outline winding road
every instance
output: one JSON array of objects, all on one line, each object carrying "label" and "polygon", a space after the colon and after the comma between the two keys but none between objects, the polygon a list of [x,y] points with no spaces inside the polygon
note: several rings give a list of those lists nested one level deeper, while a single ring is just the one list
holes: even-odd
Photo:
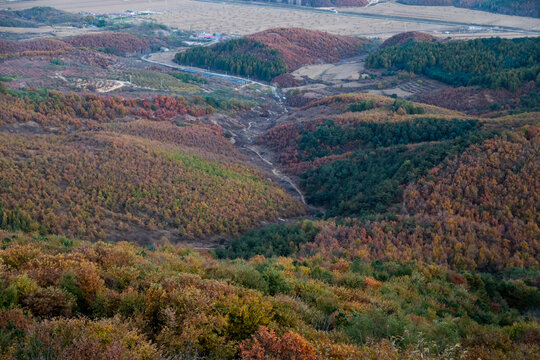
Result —
[{"label": "winding road", "polygon": [[[271,89],[273,96],[280,99],[280,97],[277,88],[271,85],[260,82],[247,78],[220,73],[207,70],[200,68],[188,66],[183,66],[173,63],[171,58],[169,62],[157,61],[150,58],[157,54],[164,54],[162,53],[150,53],[152,54],[145,55],[141,57],[141,60],[146,62],[171,68],[186,72],[197,74],[200,74],[207,77],[218,77],[230,81],[244,85],[252,84]],[[174,54],[174,51],[169,53]]]}]

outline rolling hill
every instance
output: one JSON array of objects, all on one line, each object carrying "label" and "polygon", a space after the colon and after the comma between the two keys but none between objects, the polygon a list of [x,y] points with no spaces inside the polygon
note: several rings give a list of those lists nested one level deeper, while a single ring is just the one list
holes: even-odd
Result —
[{"label": "rolling hill", "polygon": [[490,39],[477,39],[465,41],[456,41],[440,43],[426,42],[410,42],[397,46],[387,47],[370,54],[367,60],[367,66],[374,68],[384,68],[397,69],[420,73],[455,86],[479,85],[493,89],[504,88],[515,91],[525,82],[536,80],[540,70],[538,63],[540,56],[540,38],[528,38],[510,39],[492,38]]},{"label": "rolling hill", "polygon": [[[406,101],[364,94],[334,96],[313,102],[290,116],[296,121],[275,127],[261,137],[258,143],[270,146],[277,154],[277,159],[291,175],[299,176],[308,202],[326,208],[326,216],[337,221],[340,226],[325,221],[320,224],[321,234],[314,238],[300,240],[294,248],[302,254],[323,254],[330,257],[354,256],[355,252],[370,260],[388,259],[406,261],[414,259],[473,270],[498,271],[507,267],[534,267],[538,265],[540,245],[536,239],[539,233],[537,214],[539,168],[538,117],[534,114],[480,121],[438,108]],[[338,220],[350,216],[350,222]],[[326,115],[313,118],[316,113]]]},{"label": "rolling hill", "polygon": [[148,50],[150,44],[148,40],[126,33],[104,32],[103,33],[91,34],[86,34],[80,35],[63,40],[74,47],[83,47],[102,50],[102,51],[119,55],[126,55],[136,53],[141,53]]},{"label": "rolling hill", "polygon": [[399,45],[410,42],[435,42],[439,40],[438,38],[429,34],[420,32],[412,31],[414,32],[406,32],[394,35],[386,40],[381,44],[381,49],[386,47]]},{"label": "rolling hill", "polygon": [[[336,115],[329,114],[316,118],[307,118],[303,121],[285,124],[269,130],[258,142],[272,147],[279,155],[278,159],[291,172],[301,177],[308,199],[318,205],[324,205],[332,215],[358,214],[383,211],[388,207],[401,201],[402,187],[412,181],[448,156],[452,156],[488,135],[480,131],[477,121],[452,116],[445,110],[427,106],[423,107],[407,101],[363,94],[334,96],[308,105],[303,111],[312,108],[312,112],[318,112],[325,108],[335,108]],[[409,166],[403,167],[405,161]]]},{"label": "rolling hill", "polygon": [[[538,108],[538,43],[535,39],[438,42],[422,34],[400,34],[368,58],[383,70],[367,70],[369,78],[357,80],[367,91],[378,92],[406,84],[436,83],[425,76],[440,78],[457,87],[435,84],[443,90],[424,93],[426,103],[368,93],[345,93],[347,86],[310,84],[285,94],[262,85],[234,86],[222,79],[172,71],[130,56],[148,48],[146,40],[121,33],[100,33],[63,40],[43,39],[0,43],[0,359],[184,360],[449,360],[536,360],[540,351],[540,126]],[[176,57],[205,67],[276,81],[301,65],[335,61],[358,54],[367,41],[298,29],[273,29],[247,37],[189,50]],[[154,34],[165,43],[168,29],[156,24],[137,24],[137,34]],[[294,190],[308,202],[305,206],[288,194]],[[186,34],[175,33],[173,43],[179,44]],[[342,64],[349,69],[359,66],[356,60]]]},{"label": "rolling hill", "polygon": [[262,43],[272,49],[278,50],[281,56],[287,65],[290,72],[302,66],[317,63],[329,63],[336,62],[344,58],[351,57],[358,54],[362,48],[368,41],[365,39],[330,34],[325,32],[295,28],[279,28],[267,30],[248,36],[251,39]]},{"label": "rolling hill", "polygon": [[221,129],[196,125],[181,127],[167,123],[143,123],[121,125],[107,130],[65,135],[14,135],[2,138],[0,143],[2,182],[0,186],[1,207],[8,218],[17,213],[21,219],[30,219],[26,226],[19,225],[17,216],[0,227],[67,235],[90,239],[128,239],[146,241],[164,236],[170,240],[203,238],[212,236],[237,234],[265,221],[301,214],[302,208],[274,184],[269,183],[259,172],[234,159],[242,158],[221,133]]},{"label": "rolling hill", "polygon": [[79,15],[63,11],[49,7],[35,7],[27,9],[13,11],[4,9],[0,10],[0,26],[11,27],[37,27],[41,25],[78,25],[83,21],[83,17]]},{"label": "rolling hill", "polygon": [[280,28],[268,30],[239,39],[235,39],[208,47],[200,47],[189,49],[176,55],[175,61],[181,64],[204,67],[209,67],[239,75],[256,77],[261,80],[270,81],[278,76],[294,70],[304,65],[310,64],[336,61],[359,54],[364,45],[368,43],[367,40],[350,37],[340,36],[318,31],[295,28]]}]

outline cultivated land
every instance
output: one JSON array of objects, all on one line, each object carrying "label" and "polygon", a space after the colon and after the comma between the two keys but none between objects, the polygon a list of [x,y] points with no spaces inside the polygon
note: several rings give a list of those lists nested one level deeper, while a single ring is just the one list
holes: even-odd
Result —
[{"label": "cultivated land", "polygon": [[[344,35],[360,35],[386,38],[403,31],[441,32],[448,36],[471,37],[499,36],[512,37],[523,36],[522,32],[511,31],[499,32],[485,31],[463,34],[463,28],[452,24],[422,23],[411,21],[398,21],[394,19],[368,18],[340,14],[313,12],[314,9],[280,8],[258,4],[217,3],[186,0],[153,1],[133,0],[127,1],[115,0],[109,1],[39,0],[37,1],[18,1],[0,2],[0,6],[10,7],[14,9],[21,9],[36,6],[50,6],[73,12],[86,11],[98,13],[110,13],[128,10],[149,10],[163,13],[148,16],[160,23],[182,29],[190,29],[224,33],[249,34],[275,27],[299,27],[326,31]],[[445,22],[452,22],[491,26],[518,28],[528,31],[540,31],[540,19],[502,15],[450,7],[427,7],[407,6],[391,3],[383,3],[366,8],[346,8],[340,11],[365,13],[386,16],[395,16],[430,19]]]}]

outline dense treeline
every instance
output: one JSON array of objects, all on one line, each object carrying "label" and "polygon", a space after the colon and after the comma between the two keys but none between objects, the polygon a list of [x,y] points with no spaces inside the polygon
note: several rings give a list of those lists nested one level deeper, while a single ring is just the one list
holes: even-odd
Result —
[{"label": "dense treeline", "polygon": [[[319,177],[313,180],[322,184],[317,191],[319,196],[335,191],[325,199],[329,205],[346,190],[355,189],[342,196],[338,210],[367,209],[386,211],[385,205],[400,193],[400,205],[382,217],[366,217],[362,220],[338,218],[334,220],[315,222],[316,230],[303,237],[293,226],[290,237],[284,229],[269,229],[265,232],[251,233],[234,241],[227,250],[231,257],[247,257],[259,254],[276,255],[283,251],[285,255],[313,256],[318,255],[328,259],[363,259],[369,261],[385,259],[404,261],[415,260],[447,265],[452,268],[497,272],[508,267],[537,268],[540,263],[538,204],[540,200],[540,132],[538,127],[527,126],[517,131],[504,134],[472,145],[462,152],[470,141],[466,139],[429,144],[400,152],[382,149],[366,153],[355,161],[334,162],[340,165],[326,167],[325,172],[312,171]],[[365,162],[369,170],[356,177],[352,171],[361,168]],[[427,174],[418,177],[419,170],[427,168]],[[454,152],[444,162],[440,160],[450,151]],[[402,185],[413,178],[417,179],[403,189]],[[376,183],[390,174],[385,183]]]},{"label": "dense treeline", "polygon": [[91,34],[86,34],[75,36],[63,41],[76,47],[85,47],[99,50],[108,53],[119,55],[124,55],[136,53],[141,53],[145,51],[149,48],[149,41],[128,33],[107,32],[103,33]]},{"label": "dense treeline", "polygon": [[540,73],[540,38],[507,39],[492,38],[440,43],[425,42],[417,43],[407,43],[400,46],[387,47],[370,54],[367,60],[368,67],[401,69],[417,73],[422,73],[430,77],[456,86],[479,85],[495,89],[500,87],[515,91],[523,84],[529,81],[537,81]]},{"label": "dense treeline", "polygon": [[[430,132],[420,133],[417,139],[394,135],[388,138],[383,138],[386,143],[390,143],[389,147],[379,146],[358,150],[343,159],[339,159],[306,172],[302,176],[308,199],[316,204],[324,205],[329,208],[328,215],[363,214],[384,212],[392,205],[402,202],[403,187],[415,180],[448,157],[458,155],[470,145],[481,141],[491,134],[487,133],[477,133],[467,130],[467,125],[456,129],[451,129],[449,134],[438,138],[439,131]],[[396,127],[395,131],[399,133],[401,127]],[[423,144],[419,142],[430,141]]]},{"label": "dense treeline", "polygon": [[79,95],[74,93],[66,94],[52,90],[17,90],[7,89],[0,81],[0,124],[20,123],[32,121],[44,126],[50,127],[54,126],[67,127],[71,126],[80,127],[92,122],[96,123],[107,122],[118,118],[133,117],[156,120],[166,120],[178,115],[189,114],[195,116],[200,116],[212,112],[206,103],[205,108],[191,104],[181,97],[157,96],[151,99],[130,99],[113,96],[103,96],[92,94]]},{"label": "dense treeline", "polygon": [[285,257],[295,255],[302,244],[314,241],[315,236],[318,234],[319,230],[313,226],[311,222],[306,222],[300,225],[292,225],[288,226],[278,225],[271,225],[259,230],[251,230],[236,239],[224,249],[221,248],[216,250],[217,256],[221,258],[243,258],[248,259],[256,255],[262,255],[269,258],[282,256]]},{"label": "dense treeline", "polygon": [[[540,293],[535,283],[538,272],[510,269],[498,276],[452,271],[433,265],[428,266],[411,262],[381,262],[315,257],[267,259],[259,255],[250,260],[218,261],[190,249],[165,246],[158,249],[140,248],[127,243],[88,243],[56,236],[30,236],[0,232],[2,239],[0,251],[0,356],[6,359],[48,357],[63,359],[216,359],[275,360],[416,359],[531,359],[539,352],[540,327],[522,314],[539,307]],[[308,222],[299,226],[310,232]]]},{"label": "dense treeline", "polygon": [[[28,230],[26,225],[17,225],[16,219],[31,218],[32,232],[45,229],[47,233],[74,235],[90,239],[116,239],[118,233],[131,234],[134,240],[140,239],[140,234],[160,230],[169,229],[171,238],[193,238],[205,236],[235,234],[258,225],[261,221],[303,214],[302,207],[276,185],[270,183],[258,172],[231,158],[242,158],[217,128],[202,126],[179,126],[137,123],[137,125],[113,126],[114,132],[102,131],[59,136],[51,135],[15,135],[0,137],[0,170],[2,177],[0,184],[0,197],[8,220],[1,222],[3,228]],[[214,154],[211,149],[219,144],[222,148]]]},{"label": "dense treeline", "polygon": [[331,34],[326,32],[299,28],[276,28],[266,30],[249,36],[250,39],[260,42],[273,49],[278,50],[287,65],[289,71],[295,70],[305,65],[313,64],[322,62],[331,63],[350,57],[357,55],[370,41],[365,38],[360,38]]},{"label": "dense treeline", "polygon": [[287,65],[277,50],[271,49],[262,43],[246,38],[232,40],[207,47],[198,47],[189,49],[184,52],[178,53],[175,57],[175,61],[181,64],[202,67],[210,67],[215,69],[232,73],[237,75],[254,77],[261,80],[269,81],[273,78],[288,71]]},{"label": "dense treeline", "polygon": [[397,0],[399,2],[410,5],[423,5],[446,6],[453,6],[488,11],[505,14],[514,15],[533,17],[540,17],[540,2],[533,0],[522,0],[518,1],[512,0]]},{"label": "dense treeline", "polygon": [[480,142],[494,134],[479,130],[479,121],[425,117],[416,117],[394,122],[374,122],[358,120],[353,122],[337,122],[330,120],[323,122],[304,122],[293,126],[297,128],[293,133],[289,131],[286,126],[272,130],[263,138],[280,153],[279,160],[300,175],[307,199],[318,205],[326,206],[328,215],[364,214],[384,212],[389,206],[402,202],[403,187],[414,181],[448,157],[458,155],[472,144]]},{"label": "dense treeline", "polygon": [[342,153],[348,150],[365,149],[369,150],[380,147],[388,147],[394,145],[405,145],[422,142],[450,140],[467,134],[478,127],[478,120],[449,120],[437,118],[417,118],[394,123],[359,122],[348,126],[336,125],[334,121],[329,120],[322,124],[316,126],[315,130],[307,133],[298,139],[299,157],[302,160]]},{"label": "dense treeline", "polygon": [[195,75],[189,74],[191,73],[179,72],[173,72],[169,74],[181,81],[188,83],[207,84],[207,80],[206,80],[201,76]]},{"label": "dense treeline", "polygon": [[50,7],[35,7],[27,9],[11,11],[13,10],[0,10],[0,26],[15,27],[37,27],[40,25],[58,25],[60,24],[79,25],[83,19],[81,15],[71,13],[63,11]]}]

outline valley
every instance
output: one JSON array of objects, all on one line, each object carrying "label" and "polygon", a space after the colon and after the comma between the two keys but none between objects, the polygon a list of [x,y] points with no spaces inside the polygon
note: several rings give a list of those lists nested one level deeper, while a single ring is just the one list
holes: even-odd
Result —
[{"label": "valley", "polygon": [[[259,360],[535,360],[540,352],[540,42],[538,18],[498,14],[527,11],[530,2],[512,8],[503,0],[487,12],[447,6],[406,5],[409,0],[374,2],[359,0],[313,0],[300,6],[265,2],[168,0],[86,1],[0,1],[0,68],[0,359]],[[478,8],[485,2],[456,2],[458,6]]]}]

